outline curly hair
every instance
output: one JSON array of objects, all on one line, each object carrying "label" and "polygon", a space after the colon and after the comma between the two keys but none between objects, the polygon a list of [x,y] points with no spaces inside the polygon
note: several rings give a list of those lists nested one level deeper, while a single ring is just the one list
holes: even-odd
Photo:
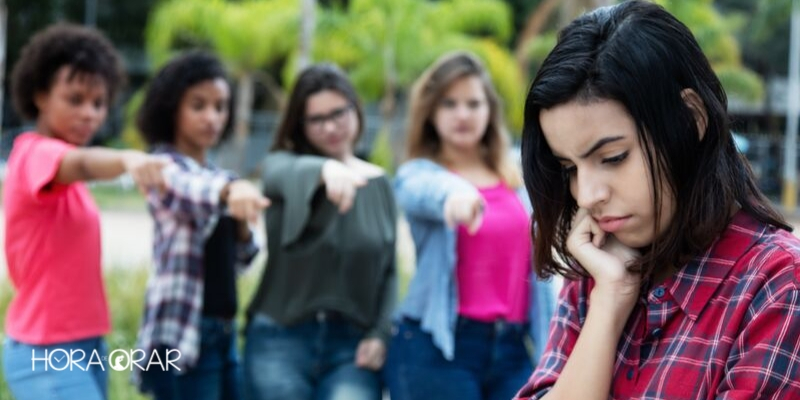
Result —
[{"label": "curly hair", "polygon": [[[181,99],[187,90],[199,83],[220,78],[227,81],[227,73],[221,61],[213,54],[199,50],[194,50],[176,57],[163,67],[152,80],[148,88],[143,102],[137,116],[137,126],[144,140],[152,147],[158,144],[174,144],[175,138],[176,120]],[[223,132],[223,139],[229,134],[233,118],[229,117]],[[233,104],[229,104],[229,108],[233,109]]]},{"label": "curly hair", "polygon": [[21,116],[33,120],[38,119],[39,111],[34,100],[37,93],[49,92],[58,71],[65,66],[71,69],[70,79],[76,75],[95,75],[101,77],[106,85],[109,102],[113,101],[117,92],[126,81],[122,60],[110,41],[99,30],[66,23],[59,23],[35,34],[23,48],[21,54],[12,71],[11,90],[14,107]]}]

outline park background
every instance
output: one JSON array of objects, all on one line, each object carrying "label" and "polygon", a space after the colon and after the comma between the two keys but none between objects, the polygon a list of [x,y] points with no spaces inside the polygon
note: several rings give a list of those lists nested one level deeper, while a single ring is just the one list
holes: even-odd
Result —
[{"label": "park background", "polygon": [[[109,112],[109,118],[91,144],[123,148],[145,148],[132,122],[150,76],[174,54],[183,49],[201,47],[217,52],[228,67],[234,87],[235,106],[233,135],[212,152],[215,163],[253,178],[259,162],[268,149],[284,103],[298,71],[311,62],[325,61],[337,63],[351,76],[366,110],[365,133],[357,146],[358,154],[386,168],[390,175],[403,158],[405,117],[410,86],[423,70],[442,53],[458,49],[473,51],[484,61],[503,100],[509,132],[516,141],[521,133],[525,92],[541,61],[555,44],[557,30],[580,13],[618,1],[610,0],[317,0],[0,0],[0,181],[5,173],[5,161],[16,135],[32,127],[14,112],[9,99],[9,75],[22,47],[34,32],[60,20],[94,26],[105,32],[124,56],[130,83]],[[800,11],[800,0],[656,0],[692,29],[728,93],[738,147],[750,161],[762,190],[782,208],[794,226],[800,227],[800,219],[795,215],[796,173],[797,97],[797,64],[790,68],[790,49],[800,44],[791,42],[793,4]],[[90,187],[101,208],[104,267],[114,329],[107,339],[110,349],[128,349],[133,345],[142,310],[144,288],[148,275],[152,227],[144,202],[125,177],[114,181],[94,184]],[[414,271],[413,248],[406,231],[397,245],[402,289]],[[140,399],[124,373],[111,370],[109,399]],[[240,280],[240,304],[246,304],[263,270],[264,254]],[[0,256],[0,339],[6,308],[13,292],[7,278],[4,257]],[[0,400],[11,398],[0,375]]]}]

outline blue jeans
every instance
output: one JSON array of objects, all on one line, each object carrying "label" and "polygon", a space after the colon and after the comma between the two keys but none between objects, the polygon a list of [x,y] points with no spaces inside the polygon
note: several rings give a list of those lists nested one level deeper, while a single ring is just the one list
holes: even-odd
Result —
[{"label": "blue jeans", "polygon": [[250,400],[290,399],[295,400],[377,400],[381,398],[380,373],[356,367],[355,362],[356,349],[365,332],[361,329],[341,318],[332,318],[326,313],[320,312],[316,319],[289,327],[283,327],[265,315],[257,314],[252,318],[246,331],[246,339],[243,361],[244,367],[245,392]]},{"label": "blue jeans", "polygon": [[[237,355],[235,323],[232,321],[209,317],[203,317],[200,330],[201,338],[201,347],[197,364],[190,369],[178,372],[173,369],[167,370],[152,367],[146,371],[142,372],[142,391],[153,393],[155,400],[178,400],[182,399],[201,400],[217,400],[240,399],[239,385],[240,381],[240,373]],[[166,359],[166,346],[160,346],[157,350],[162,361]]]},{"label": "blue jeans", "polygon": [[407,318],[399,323],[390,344],[385,374],[392,400],[410,400],[435,398],[439,400],[510,400],[526,382],[532,373],[533,365],[526,347],[527,325],[498,322],[486,323],[459,317],[455,334],[455,358],[451,361],[446,360],[439,349],[434,346],[431,335],[421,330],[419,322]]},{"label": "blue jeans", "polygon": [[102,338],[98,337],[49,345],[27,345],[6,336],[3,346],[3,375],[15,399],[20,400],[35,400],[44,399],[65,400],[78,399],[103,400],[107,398],[108,376],[107,369],[108,365],[101,357],[107,357],[107,346]]}]

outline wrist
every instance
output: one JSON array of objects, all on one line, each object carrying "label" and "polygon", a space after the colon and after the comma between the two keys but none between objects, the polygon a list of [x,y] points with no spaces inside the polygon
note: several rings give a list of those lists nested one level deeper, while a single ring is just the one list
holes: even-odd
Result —
[{"label": "wrist", "polygon": [[617,288],[604,287],[600,286],[595,286],[590,293],[590,304],[606,312],[611,316],[611,320],[617,325],[624,325],[638,300],[638,291],[624,290]]}]

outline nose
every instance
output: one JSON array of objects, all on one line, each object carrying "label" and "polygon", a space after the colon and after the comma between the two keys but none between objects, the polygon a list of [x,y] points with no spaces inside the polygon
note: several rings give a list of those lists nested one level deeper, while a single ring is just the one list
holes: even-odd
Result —
[{"label": "nose", "polygon": [[459,105],[456,111],[456,113],[457,117],[461,119],[465,119],[469,117],[471,111],[468,105],[464,104],[460,104],[462,105]]},{"label": "nose", "polygon": [[582,171],[579,169],[576,176],[572,178],[571,185],[571,192],[579,207],[591,210],[595,208],[599,205],[608,202],[611,192],[609,185],[603,178],[601,174],[597,174],[590,171]]},{"label": "nose", "polygon": [[337,123],[334,118],[326,118],[322,123],[322,131],[326,133],[335,132],[338,126]]}]

